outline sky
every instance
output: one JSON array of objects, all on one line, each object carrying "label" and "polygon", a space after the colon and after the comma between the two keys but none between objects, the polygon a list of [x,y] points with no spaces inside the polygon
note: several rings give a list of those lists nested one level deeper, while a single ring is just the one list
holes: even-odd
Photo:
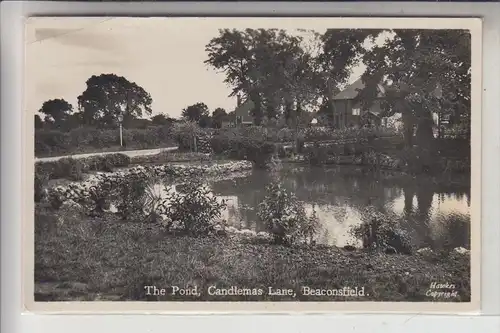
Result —
[{"label": "sky", "polygon": [[[26,38],[25,107],[26,111],[36,113],[47,99],[64,98],[77,110],[77,98],[86,88],[85,82],[90,76],[105,73],[114,73],[138,84],[151,94],[153,115],[161,113],[174,117],[179,117],[184,107],[200,102],[206,103],[211,112],[218,106],[232,112],[237,100],[228,96],[232,90],[224,83],[224,76],[203,63],[207,58],[204,46],[217,35],[220,28],[268,28],[273,27],[294,30],[299,28],[312,29],[321,33],[327,29],[328,25],[311,25],[310,21],[298,26],[296,19],[259,20],[192,18],[101,18],[31,18],[27,21]],[[351,82],[362,74],[365,67],[361,66],[354,69]]]}]

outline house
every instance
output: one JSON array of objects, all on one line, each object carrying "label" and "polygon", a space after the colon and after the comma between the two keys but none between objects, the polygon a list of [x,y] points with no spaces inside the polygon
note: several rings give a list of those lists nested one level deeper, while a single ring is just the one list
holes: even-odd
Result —
[{"label": "house", "polygon": [[[365,86],[361,78],[360,78],[348,86],[342,91],[333,97],[334,114],[333,121],[333,126],[337,128],[354,127],[360,127],[364,125],[387,126],[387,119],[380,116],[382,110],[379,101],[376,100],[368,110],[362,108],[361,104],[355,100],[359,93]],[[385,94],[385,89],[380,83],[377,87],[378,91],[377,99],[383,99]]]},{"label": "house", "polygon": [[249,99],[242,101],[241,95],[237,95],[237,105],[234,111],[230,112],[228,116],[221,126],[225,127],[248,126],[254,125],[254,119],[252,115],[252,110],[254,109],[255,105],[253,101]]}]

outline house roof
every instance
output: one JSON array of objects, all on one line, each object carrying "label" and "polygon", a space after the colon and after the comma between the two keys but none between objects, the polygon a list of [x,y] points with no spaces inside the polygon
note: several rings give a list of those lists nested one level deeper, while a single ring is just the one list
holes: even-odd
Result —
[{"label": "house roof", "polygon": [[233,112],[234,112],[233,116],[236,120],[236,117],[241,117],[242,119],[241,118],[242,123],[249,123],[253,122],[253,117],[251,113],[255,106],[255,104],[252,100],[248,99],[244,101],[241,104],[235,108]]},{"label": "house roof", "polygon": [[237,106],[234,111],[236,113],[234,114],[240,115],[249,114],[249,113],[255,106],[254,102],[251,100],[247,99],[240,104],[242,105]]},{"label": "house roof", "polygon": [[[356,81],[349,85],[343,90],[341,92],[334,96],[333,100],[348,100],[353,99],[358,95],[359,91],[365,87],[365,85],[361,77],[356,80]],[[378,84],[378,89],[379,93],[378,93],[377,97],[383,97],[385,91],[384,87],[380,84]]]}]

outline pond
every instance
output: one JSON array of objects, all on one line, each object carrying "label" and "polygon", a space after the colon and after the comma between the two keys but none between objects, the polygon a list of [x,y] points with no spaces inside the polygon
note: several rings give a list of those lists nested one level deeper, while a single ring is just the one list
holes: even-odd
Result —
[{"label": "pond", "polygon": [[[444,185],[437,185],[427,176],[411,177],[388,173],[371,172],[361,168],[346,167],[318,168],[299,168],[290,166],[284,168],[281,175],[285,187],[294,192],[299,200],[303,201],[307,212],[311,213],[314,208],[322,226],[318,242],[337,246],[352,245],[359,245],[359,241],[353,238],[349,231],[352,227],[361,224],[363,220],[362,213],[370,206],[381,213],[397,216],[402,228],[409,233],[415,246],[437,248],[470,247],[470,188],[467,184],[459,185],[448,183]],[[247,228],[259,231],[265,231],[265,227],[257,218],[257,207],[265,195],[265,187],[270,183],[270,176],[266,171],[254,170],[249,176],[213,182],[211,186],[217,196],[226,200],[228,206],[223,216],[229,224],[238,228]]]},{"label": "pond", "polygon": [[[349,166],[323,167],[299,167],[295,165],[285,165],[279,173],[283,186],[294,193],[303,204],[308,215],[315,211],[322,227],[317,236],[317,243],[340,246],[348,245],[361,246],[361,242],[353,237],[350,232],[353,227],[360,225],[366,220],[364,213],[369,209],[383,214],[398,222],[398,227],[409,234],[413,243],[417,248],[430,247],[434,249],[448,249],[458,247],[470,248],[470,187],[467,181],[442,181],[439,185],[428,176],[424,175],[413,177],[400,174],[396,172],[374,172],[365,168]],[[266,227],[259,219],[257,215],[259,203],[263,201],[266,194],[266,187],[271,181],[270,174],[264,170],[253,170],[248,172],[226,176],[209,182],[212,190],[217,197],[225,200],[227,206],[222,215],[228,224],[239,229],[251,229],[257,232],[266,231]],[[162,192],[163,185],[157,184],[153,187]],[[174,190],[182,192],[182,187],[180,183]]]}]

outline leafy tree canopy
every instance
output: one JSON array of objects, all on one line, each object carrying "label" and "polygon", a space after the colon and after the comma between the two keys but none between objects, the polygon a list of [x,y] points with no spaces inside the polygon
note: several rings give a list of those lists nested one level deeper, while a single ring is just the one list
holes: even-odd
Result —
[{"label": "leafy tree canopy", "polygon": [[459,119],[470,117],[471,57],[471,37],[469,31],[457,30],[395,30],[393,38],[365,53],[363,57],[364,62],[367,67],[362,77],[365,87],[358,96],[359,101],[366,107],[370,106],[376,99],[379,83],[384,87],[385,97],[380,103],[388,116],[397,113],[402,114],[408,145],[410,145],[414,126],[418,125],[417,136],[422,144],[432,136],[432,113],[459,115]]},{"label": "leafy tree canopy", "polygon": [[124,77],[113,74],[100,74],[102,75],[90,77],[86,82],[87,88],[78,98],[78,103],[83,115],[84,120],[88,124],[102,123],[107,124],[112,124],[116,122],[120,114],[122,114],[126,123],[129,118],[146,116],[152,113],[151,107],[152,101],[150,94],[134,82],[131,82]]},{"label": "leafy tree canopy", "polygon": [[56,123],[54,124],[59,125],[66,120],[69,115],[73,112],[73,106],[64,99],[53,99],[45,102],[43,104],[39,111],[41,113],[45,115],[45,121]]},{"label": "leafy tree canopy", "polygon": [[209,110],[206,104],[200,102],[189,106],[182,110],[182,117],[186,120],[193,122],[199,122],[201,118],[205,116],[209,116]]},{"label": "leafy tree canopy", "polygon": [[212,125],[215,127],[219,128],[222,126],[222,122],[225,120],[228,115],[225,109],[221,108],[217,108],[213,111],[212,116]]}]

